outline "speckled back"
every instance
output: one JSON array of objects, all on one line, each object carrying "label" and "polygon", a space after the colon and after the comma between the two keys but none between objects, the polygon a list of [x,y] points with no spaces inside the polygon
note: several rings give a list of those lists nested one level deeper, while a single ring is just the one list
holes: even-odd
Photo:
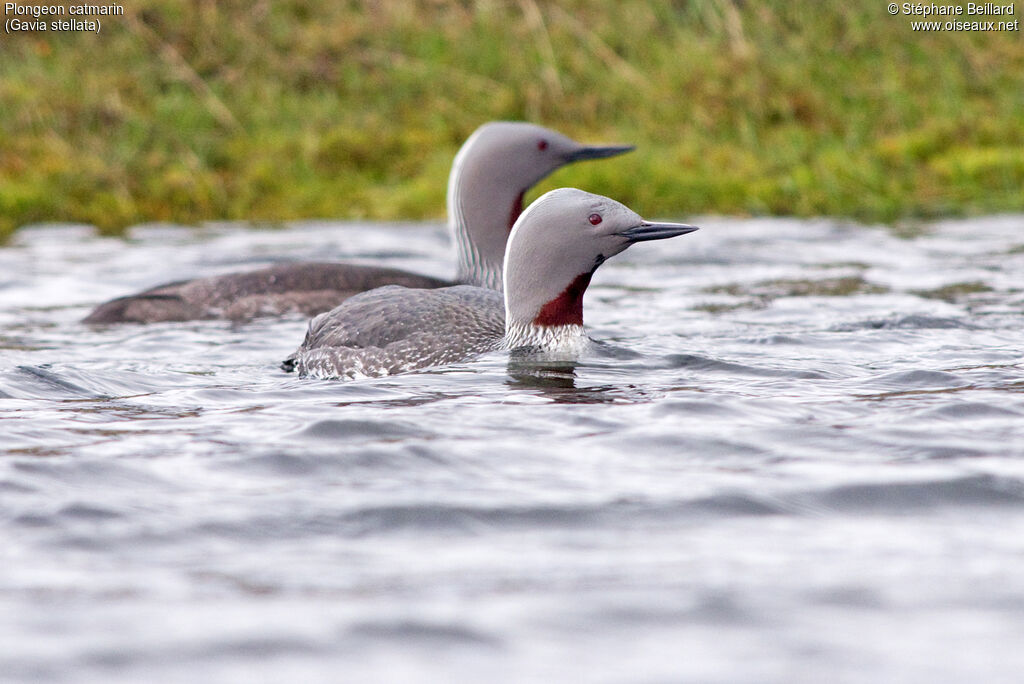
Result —
[{"label": "speckled back", "polygon": [[399,286],[387,286],[356,295],[334,309],[319,316],[312,321],[302,345],[284,364],[285,368],[298,370],[301,375],[316,377],[372,377],[467,360],[486,352],[499,349],[504,333],[504,302],[501,294],[492,290],[470,286],[457,286],[432,290],[412,289]]}]

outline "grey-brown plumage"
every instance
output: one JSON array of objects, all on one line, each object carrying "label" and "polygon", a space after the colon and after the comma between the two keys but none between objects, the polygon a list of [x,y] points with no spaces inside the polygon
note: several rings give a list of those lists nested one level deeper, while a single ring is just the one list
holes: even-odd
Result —
[{"label": "grey-brown plumage", "polygon": [[311,316],[331,308],[354,294],[389,284],[420,288],[434,288],[452,285],[448,281],[391,268],[335,263],[296,263],[276,265],[248,272],[207,277],[167,284],[133,295],[112,300],[97,307],[83,322],[93,324],[128,322],[141,323],[221,318],[238,321],[264,316],[299,313]]},{"label": "grey-brown plumage", "polygon": [[314,319],[301,346],[281,365],[285,370],[319,378],[351,378],[379,376],[468,360],[492,350],[529,348],[530,353],[574,357],[587,346],[582,317],[582,299],[592,274],[603,262],[636,242],[668,238],[697,230],[691,225],[649,222],[616,201],[572,188],[550,191],[531,205],[518,219],[510,237],[504,264],[504,292],[466,285],[428,290],[388,287],[360,294]]},{"label": "grey-brown plumage", "polygon": [[[547,128],[521,122],[491,122],[476,129],[457,154],[449,179],[448,196],[449,227],[456,249],[456,282],[500,290],[502,262],[506,239],[521,210],[523,193],[558,167],[577,161],[609,157],[631,150],[631,146],[583,145]],[[166,284],[143,292],[101,304],[83,322],[97,324],[227,318],[236,321],[295,312],[311,315],[330,309],[356,293],[391,284],[420,288],[436,288],[454,283],[393,268],[319,263],[297,263],[280,265],[244,273],[236,273]]]},{"label": "grey-brown plumage", "polygon": [[388,375],[414,369],[457,362],[499,348],[505,330],[503,297],[498,291],[473,286],[462,285],[432,290],[411,289],[398,286],[387,286],[354,296],[333,310],[320,315],[311,322],[302,346],[281,365],[286,371],[298,369],[302,376],[355,378]]}]

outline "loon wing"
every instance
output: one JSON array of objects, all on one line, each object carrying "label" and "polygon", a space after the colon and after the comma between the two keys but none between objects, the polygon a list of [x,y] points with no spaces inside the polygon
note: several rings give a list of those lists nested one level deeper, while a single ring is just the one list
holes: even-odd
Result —
[{"label": "loon wing", "polygon": [[286,370],[298,370],[300,374],[321,377],[352,377],[386,375],[402,371],[460,361],[497,348],[504,333],[504,303],[501,293],[472,286],[458,286],[429,290],[389,286],[357,295],[329,312],[320,315],[311,322],[303,343],[281,366]]},{"label": "loon wing", "polygon": [[137,294],[118,298],[97,306],[82,322],[92,324],[105,324],[131,322],[142,323],[224,318],[236,321],[246,321],[259,316],[279,315],[296,312],[312,315],[328,310],[355,294],[389,284],[421,288],[437,288],[451,284],[446,281],[397,269],[353,264],[312,262],[281,264],[251,271],[179,281],[154,287]]}]

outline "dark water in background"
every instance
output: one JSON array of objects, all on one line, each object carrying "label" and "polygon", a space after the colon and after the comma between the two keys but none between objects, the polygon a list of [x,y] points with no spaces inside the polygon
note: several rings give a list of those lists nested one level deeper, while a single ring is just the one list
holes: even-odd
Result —
[{"label": "dark water in background", "polygon": [[0,681],[289,681],[902,682],[1021,681],[1024,654],[1024,216],[930,224],[916,237],[825,221],[707,219],[693,236],[633,248],[598,271],[586,301],[588,328],[609,346],[568,372],[510,370],[501,354],[459,367],[350,383],[300,380],[279,371],[276,364],[301,341],[305,320],[267,321],[236,328],[217,322],[89,329],[76,323],[93,303],[163,281],[266,263],[273,258],[363,258],[447,276],[450,257],[441,227],[302,225],[286,232],[141,228],[127,244],[68,227],[24,231],[0,256]]}]

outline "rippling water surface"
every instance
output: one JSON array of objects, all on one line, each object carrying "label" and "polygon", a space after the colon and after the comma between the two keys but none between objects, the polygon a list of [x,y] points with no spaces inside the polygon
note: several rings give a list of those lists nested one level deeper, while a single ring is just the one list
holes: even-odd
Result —
[{"label": "rippling water surface", "polygon": [[294,259],[358,259],[448,276],[451,255],[441,226],[301,224],[287,231],[246,230],[236,226],[138,228],[127,241],[99,238],[81,227],[24,230],[0,256],[0,679],[19,681],[527,681],[668,682],[1019,681],[1024,664],[1024,217],[994,217],[926,225],[912,235],[828,221],[706,219],[694,236],[637,246],[600,269],[586,298],[590,335],[607,343],[573,368],[517,368],[500,353],[463,366],[351,383],[301,380],[277,368],[300,341],[307,321],[297,318],[234,327],[221,321],[89,329],[76,322],[102,300],[165,281]]}]

